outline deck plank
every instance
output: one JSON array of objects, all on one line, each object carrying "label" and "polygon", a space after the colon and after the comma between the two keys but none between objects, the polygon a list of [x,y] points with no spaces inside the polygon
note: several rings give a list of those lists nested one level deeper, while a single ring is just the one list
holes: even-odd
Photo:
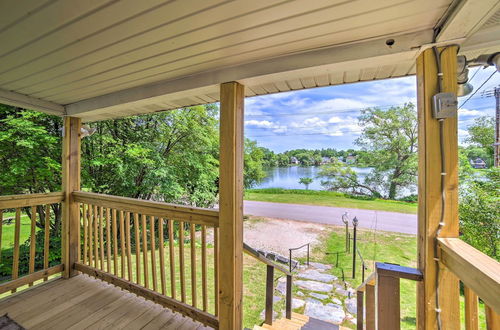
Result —
[{"label": "deck plank", "polygon": [[73,329],[103,329],[107,328],[118,329],[177,329],[181,330],[196,329],[207,329],[199,323],[136,295],[107,283],[85,275],[79,275],[69,279],[56,279],[38,285],[4,298],[0,300],[0,313],[7,313],[17,322],[27,329]]}]

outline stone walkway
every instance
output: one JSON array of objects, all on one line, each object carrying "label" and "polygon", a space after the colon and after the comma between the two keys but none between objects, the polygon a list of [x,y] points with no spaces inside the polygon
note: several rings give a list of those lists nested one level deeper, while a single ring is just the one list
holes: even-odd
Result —
[{"label": "stone walkway", "polygon": [[[302,269],[294,276],[293,287],[296,288],[292,302],[292,311],[338,325],[347,321],[356,324],[356,303],[355,290],[347,283],[326,272],[331,269],[331,266],[318,263],[310,263],[310,266]],[[282,277],[278,281],[276,288],[275,302],[281,301],[285,297],[286,291],[286,278]]]}]

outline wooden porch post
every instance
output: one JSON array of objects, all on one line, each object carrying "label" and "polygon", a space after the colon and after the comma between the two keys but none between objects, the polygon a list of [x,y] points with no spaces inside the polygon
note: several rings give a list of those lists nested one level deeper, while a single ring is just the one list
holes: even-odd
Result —
[{"label": "wooden porch post", "polygon": [[220,94],[220,155],[219,204],[220,253],[219,260],[220,264],[219,279],[219,318],[220,330],[242,329],[242,293],[243,289],[242,280],[243,226],[243,154],[244,140],[243,127],[244,105],[244,86],[236,82],[221,83]]},{"label": "wooden porch post", "polygon": [[64,122],[62,150],[62,190],[64,193],[64,200],[62,210],[62,259],[64,266],[64,277],[68,278],[76,275],[78,272],[73,269],[73,264],[78,261],[79,251],[79,226],[80,212],[78,203],[74,202],[71,193],[80,190],[80,137],[81,119],[73,117],[65,117]]},{"label": "wooden porch post", "polygon": [[[438,288],[436,284],[436,270],[437,264],[435,260],[436,236],[441,214],[441,190],[440,183],[441,179],[439,133],[439,121],[432,116],[432,96],[437,93],[438,86],[437,65],[432,49],[426,49],[417,59],[418,136],[419,152],[418,188],[419,194],[418,225],[418,268],[424,273],[424,281],[417,283],[417,329],[437,329],[436,305],[435,301]],[[446,188],[445,225],[441,232],[439,237],[458,237],[459,224],[458,219],[458,159],[457,118],[446,118],[444,122],[444,149],[446,164]],[[439,288],[442,329],[459,329],[460,316],[459,301],[459,280],[440,264],[439,277]],[[443,78],[443,92],[451,92],[456,93],[456,64],[457,46],[451,46],[444,49],[440,49]]]}]

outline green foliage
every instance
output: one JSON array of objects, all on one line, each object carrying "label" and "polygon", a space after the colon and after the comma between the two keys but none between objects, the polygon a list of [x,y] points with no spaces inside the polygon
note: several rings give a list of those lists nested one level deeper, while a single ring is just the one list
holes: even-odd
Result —
[{"label": "green foliage", "polygon": [[417,115],[413,104],[409,103],[401,107],[392,107],[387,110],[375,108],[363,109],[358,120],[360,125],[363,129],[360,137],[356,140],[356,144],[361,147],[363,151],[367,152],[363,157],[363,163],[374,169],[365,179],[363,185],[390,199],[394,199],[399,189],[416,182],[417,168]]},{"label": "green foliage", "polygon": [[303,177],[299,179],[299,183],[302,184],[304,184],[306,188],[307,191],[309,186],[313,181],[313,179],[308,177]]},{"label": "green foliage", "polygon": [[[49,267],[56,265],[61,263],[61,236],[57,233],[51,233],[49,251]],[[28,274],[29,269],[30,239],[29,239],[20,245],[19,264],[19,277]],[[9,276],[12,274],[13,254],[13,247],[2,249],[2,257],[0,265],[0,276]],[[44,230],[40,230],[36,233],[35,271],[43,269],[44,251]]]},{"label": "green foliage", "polygon": [[60,190],[61,182],[61,134],[62,122],[60,118],[32,111],[17,108],[0,104],[0,162],[2,166],[0,173],[0,195],[47,192]]},{"label": "green foliage", "polygon": [[245,188],[249,188],[262,181],[265,176],[265,172],[263,170],[263,163],[264,155],[263,148],[258,147],[256,142],[245,138],[245,143],[244,150],[245,148],[244,163],[244,184]]},{"label": "green foliage", "polygon": [[492,257],[499,260],[500,256],[499,252],[500,248],[500,168],[494,168],[484,171],[483,176],[473,175],[464,180],[461,186],[460,193],[459,214],[460,222],[461,238],[473,246]]},{"label": "green foliage", "polygon": [[494,142],[494,118],[490,116],[483,116],[475,119],[473,124],[467,127],[467,131],[470,136],[464,141],[470,145],[463,148],[468,161],[473,159],[480,158],[485,161],[487,167],[493,166],[493,158],[494,150],[493,146]]},{"label": "green foliage", "polygon": [[82,183],[85,188],[94,192],[145,199],[151,199],[200,206],[209,206],[214,203],[217,193],[218,165],[218,131],[217,108],[213,106],[198,106],[179,110],[98,122],[91,124],[97,129],[96,134],[82,140]]},{"label": "green foliage", "polygon": [[337,160],[333,160],[330,164],[324,165],[317,176],[324,178],[320,183],[329,190],[334,191],[338,191],[348,193],[354,195],[367,195],[375,197],[380,197],[379,193],[369,185],[366,185],[360,182],[356,172],[349,166]]}]

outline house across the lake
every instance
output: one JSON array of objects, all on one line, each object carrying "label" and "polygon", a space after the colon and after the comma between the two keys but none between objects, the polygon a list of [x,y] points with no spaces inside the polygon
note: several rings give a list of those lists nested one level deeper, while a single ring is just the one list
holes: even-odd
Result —
[{"label": "house across the lake", "polygon": [[290,158],[290,164],[297,165],[299,164],[299,160],[295,157],[293,156],[291,157]]},{"label": "house across the lake", "polygon": [[486,168],[486,164],[484,160],[478,157],[474,159],[471,159],[470,162],[471,166],[475,169],[484,169]]}]

